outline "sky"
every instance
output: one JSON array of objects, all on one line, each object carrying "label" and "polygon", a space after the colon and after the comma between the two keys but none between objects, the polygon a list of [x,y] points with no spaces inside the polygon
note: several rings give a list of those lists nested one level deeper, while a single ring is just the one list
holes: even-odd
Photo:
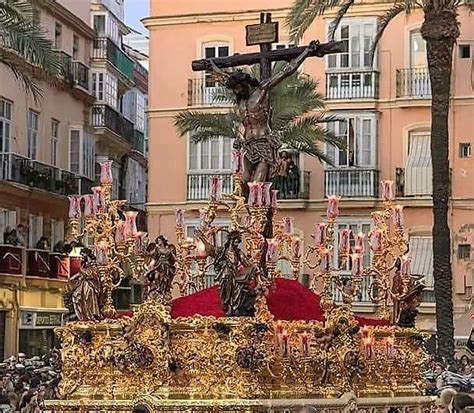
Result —
[{"label": "sky", "polygon": [[133,28],[143,34],[147,34],[147,31],[140,21],[143,17],[147,17],[149,14],[149,6],[150,0],[125,0],[125,20],[127,25]]}]

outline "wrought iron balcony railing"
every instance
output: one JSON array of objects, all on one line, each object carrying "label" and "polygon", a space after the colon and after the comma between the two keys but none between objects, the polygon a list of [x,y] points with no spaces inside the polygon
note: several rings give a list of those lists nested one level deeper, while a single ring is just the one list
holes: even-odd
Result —
[{"label": "wrought iron balcony railing", "polygon": [[[30,186],[34,188],[43,190],[65,196],[79,193],[82,180],[93,183],[86,178],[82,178],[71,172],[34,160],[28,158],[14,153],[0,153],[0,180],[10,181]],[[92,186],[91,184],[88,189]]]},{"label": "wrought iron balcony railing", "polygon": [[92,123],[94,127],[107,128],[125,139],[133,145],[134,141],[134,125],[121,114],[107,105],[103,104],[96,104],[93,106],[92,117]]},{"label": "wrought iron balcony railing", "polygon": [[335,72],[326,72],[326,99],[364,99],[377,98],[378,96],[379,75],[377,71],[369,70],[363,70],[359,71]]},{"label": "wrought iron balcony railing", "polygon": [[93,40],[92,59],[105,59],[115,66],[125,77],[132,81],[134,77],[134,61],[128,57],[113,41],[106,37],[99,37]]},{"label": "wrought iron balcony railing", "polygon": [[62,64],[62,73],[63,77],[67,80],[71,80],[73,76],[72,57],[68,54],[65,52],[61,50],[57,50],[53,52],[59,57],[59,58]]},{"label": "wrought iron balcony railing", "polygon": [[84,89],[88,91],[89,91],[89,69],[86,65],[79,61],[73,61],[72,64],[73,81],[74,80],[76,86],[79,86]]},{"label": "wrought iron balcony railing", "polygon": [[336,195],[347,198],[352,197],[363,197],[376,198],[378,195],[379,175],[379,171],[374,169],[352,168],[342,168],[338,169],[327,169],[325,172],[325,196]]},{"label": "wrought iron balcony railing", "polygon": [[[230,172],[226,173],[190,173],[187,177],[187,200],[204,200],[208,199],[209,193],[209,178],[213,176],[221,176],[223,184],[222,192],[233,192],[233,187],[232,176]],[[302,171],[299,177],[294,179],[286,178],[283,182],[283,178],[276,178],[273,184],[272,188],[279,190],[278,197],[281,200],[296,200],[309,199],[310,185],[310,171]]]},{"label": "wrought iron balcony railing", "polygon": [[207,79],[201,78],[195,78],[193,79],[188,79],[188,106],[192,107],[195,106],[210,106],[214,105],[223,106],[228,106],[232,105],[232,102],[228,101],[215,100],[216,95],[221,94],[224,88],[215,82],[211,82]]},{"label": "wrought iron balcony railing", "polygon": [[429,99],[431,96],[431,86],[428,69],[426,68],[409,68],[405,69],[398,69],[396,73],[396,98],[422,98]]}]

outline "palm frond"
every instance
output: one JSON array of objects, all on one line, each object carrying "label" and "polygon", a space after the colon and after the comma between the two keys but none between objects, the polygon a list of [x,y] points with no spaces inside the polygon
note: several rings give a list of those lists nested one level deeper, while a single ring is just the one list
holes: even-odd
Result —
[{"label": "palm frond", "polygon": [[340,6],[338,10],[337,14],[335,18],[331,23],[329,27],[328,36],[329,40],[334,40],[335,32],[337,29],[341,21],[345,16],[350,7],[353,5],[355,0],[345,0]]},{"label": "palm frond", "polygon": [[223,137],[236,138],[238,134],[239,120],[235,113],[206,113],[194,111],[188,111],[186,112],[182,112],[176,115],[174,124],[181,136],[183,136],[189,133],[192,138],[196,142],[214,137]]},{"label": "palm frond", "polygon": [[289,28],[290,40],[297,42],[301,40],[304,34],[317,16],[321,14],[321,10],[324,10],[324,6],[325,0],[320,1],[318,0],[296,0],[293,5],[287,17],[286,21]]}]

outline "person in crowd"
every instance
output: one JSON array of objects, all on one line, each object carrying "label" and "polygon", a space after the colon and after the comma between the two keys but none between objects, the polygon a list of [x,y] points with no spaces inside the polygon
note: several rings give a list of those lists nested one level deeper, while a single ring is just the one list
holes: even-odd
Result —
[{"label": "person in crowd", "polygon": [[35,248],[37,249],[49,251],[50,249],[49,241],[48,240],[46,236],[41,236],[37,243],[36,244]]},{"label": "person in crowd", "polygon": [[288,166],[288,183],[287,187],[288,187],[289,198],[297,198],[300,191],[300,172],[298,167],[291,157],[289,157]]},{"label": "person in crowd", "polygon": [[284,199],[286,198],[288,190],[287,186],[288,182],[288,167],[289,157],[287,151],[282,151],[280,154],[279,164],[277,172],[277,180],[275,189],[279,190],[279,198]]}]

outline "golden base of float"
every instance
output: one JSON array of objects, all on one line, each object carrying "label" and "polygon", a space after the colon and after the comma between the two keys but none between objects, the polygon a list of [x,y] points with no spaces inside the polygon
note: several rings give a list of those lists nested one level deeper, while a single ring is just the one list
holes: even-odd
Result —
[{"label": "golden base of float", "polygon": [[[99,322],[82,322],[70,323],[58,332],[62,345],[62,377],[60,389],[63,400],[45,402],[45,410],[53,412],[79,411],[131,411],[139,408],[151,411],[209,410],[216,411],[294,411],[307,404],[335,411],[356,411],[370,406],[385,411],[390,407],[403,407],[415,412],[428,410],[432,401],[430,397],[421,396],[423,383],[421,379],[426,360],[417,331],[393,326],[379,326],[360,329],[351,312],[342,307],[335,309],[325,323],[293,321],[283,322],[289,338],[283,347],[276,338],[277,329],[283,328],[281,322],[275,323],[262,298],[257,304],[257,317],[221,318],[195,316],[191,318],[172,320],[167,307],[152,301],[142,304],[132,318]],[[394,344],[387,355],[387,337],[391,337]],[[310,337],[306,342],[300,337]]]}]

